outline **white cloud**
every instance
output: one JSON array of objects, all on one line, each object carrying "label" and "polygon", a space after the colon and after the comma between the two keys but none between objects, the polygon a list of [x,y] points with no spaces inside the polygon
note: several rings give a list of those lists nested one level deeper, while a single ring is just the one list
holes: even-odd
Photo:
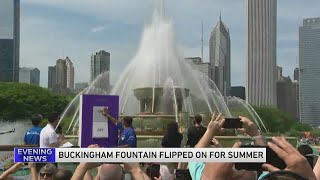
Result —
[{"label": "white cloud", "polygon": [[108,29],[108,26],[106,25],[101,25],[103,26],[99,26],[91,28],[90,31],[94,33],[100,32],[104,31]]}]

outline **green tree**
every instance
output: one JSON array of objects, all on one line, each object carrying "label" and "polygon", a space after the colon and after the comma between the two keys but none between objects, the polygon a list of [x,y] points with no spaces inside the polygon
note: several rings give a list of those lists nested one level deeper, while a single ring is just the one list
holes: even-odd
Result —
[{"label": "green tree", "polygon": [[21,83],[5,83],[1,82],[0,85],[0,119],[9,120],[19,120],[19,119],[23,120],[29,118],[34,114],[40,113],[46,116],[54,112],[62,112],[68,103],[67,97],[51,93],[46,89],[38,86]]}]

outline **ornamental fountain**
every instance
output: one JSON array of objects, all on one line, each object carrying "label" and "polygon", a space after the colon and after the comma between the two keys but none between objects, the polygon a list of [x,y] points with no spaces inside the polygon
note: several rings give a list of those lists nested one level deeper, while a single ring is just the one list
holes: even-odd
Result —
[{"label": "ornamental fountain", "polygon": [[111,90],[105,86],[110,73],[108,72],[101,74],[91,83],[89,87],[75,97],[63,114],[60,122],[68,123],[65,129],[67,134],[76,134],[78,128],[79,98],[80,94],[102,94],[119,95],[120,117],[129,116],[133,116],[133,125],[137,134],[139,147],[159,147],[161,138],[164,134],[167,124],[172,121],[176,121],[185,136],[187,129],[191,124],[191,120],[195,114],[203,114],[204,124],[207,124],[213,112],[220,112],[226,117],[232,117],[227,104],[226,98],[222,96],[214,82],[205,75],[195,70],[185,61],[184,56],[176,42],[173,23],[164,13],[164,7],[163,0],[157,0],[151,23],[145,27],[137,53],[123,70],[114,86]]}]

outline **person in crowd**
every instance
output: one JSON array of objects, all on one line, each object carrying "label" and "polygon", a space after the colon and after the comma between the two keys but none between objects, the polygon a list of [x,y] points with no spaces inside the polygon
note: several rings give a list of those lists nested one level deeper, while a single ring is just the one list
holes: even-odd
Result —
[{"label": "person in crowd", "polygon": [[[124,163],[123,166],[123,171],[120,165],[114,164],[110,164],[104,165],[101,163],[95,163],[81,162],[76,168],[72,177],[71,180],[91,180],[92,178],[88,171],[94,168],[101,166],[95,179],[102,180],[110,180],[108,179],[116,180],[124,180],[124,172],[130,173],[132,178],[132,180],[150,180],[150,178],[144,173],[140,167],[139,163]],[[99,148],[99,146],[95,144],[96,145],[91,145],[87,148]],[[161,177],[157,180],[162,180]]]},{"label": "person in crowd", "polygon": [[202,116],[200,114],[196,114],[194,118],[194,126],[190,127],[188,130],[187,141],[187,145],[191,146],[189,147],[194,147],[198,142],[204,134],[206,130],[206,126],[205,128],[202,124]]},{"label": "person in crowd", "polygon": [[38,115],[33,115],[31,118],[31,120],[33,127],[28,130],[25,134],[24,137],[24,141],[26,145],[37,145],[39,146],[40,137],[40,133],[42,129],[40,126],[39,126],[43,118],[41,114],[36,114]]},{"label": "person in crowd", "polygon": [[69,180],[71,179],[73,174],[72,171],[65,169],[58,169],[56,173],[54,174],[53,179],[56,180]]},{"label": "person in crowd", "polygon": [[[189,171],[193,179],[256,179],[256,173],[248,171],[238,171],[233,169],[233,163],[214,163],[194,162],[190,162],[189,165]],[[212,138],[215,136],[221,134],[223,130],[224,117],[220,113],[217,117],[216,113],[214,113],[208,125],[206,132],[200,140],[195,147],[198,148],[205,148],[210,147],[210,144],[217,144],[216,140]],[[245,134],[256,137],[258,144],[261,138],[258,138],[260,134],[255,124],[248,119],[243,117],[240,117],[243,124],[243,128],[237,129]],[[233,147],[236,148],[241,146],[241,142],[236,142]],[[212,171],[220,172],[218,171],[224,172],[221,176],[214,173]]]},{"label": "person in crowd", "polygon": [[55,130],[56,127],[60,118],[58,113],[55,113],[48,117],[48,124],[41,130],[40,137],[40,148],[50,148],[59,147],[64,140],[64,135],[62,134],[58,137]]},{"label": "person in crowd", "polygon": [[181,142],[183,138],[183,136],[179,131],[178,124],[175,122],[170,122],[167,126],[166,133],[163,138],[161,144],[162,147],[168,147],[170,148],[179,147],[181,146]]},{"label": "person in crowd", "polygon": [[315,167],[314,166],[314,158],[313,149],[309,146],[311,145],[304,144],[299,146],[298,146],[297,150],[306,158],[311,168]]},{"label": "person in crowd", "polygon": [[137,139],[135,131],[132,124],[133,124],[133,120],[132,117],[127,116],[122,119],[122,121],[120,121],[109,114],[108,108],[104,108],[102,112],[102,116],[103,114],[107,119],[112,121],[115,125],[116,124],[120,133],[119,133],[120,135],[119,136],[118,147],[137,147]]},{"label": "person in crowd", "polygon": [[0,180],[13,180],[15,179],[11,176],[9,176],[17,172],[24,164],[25,163],[17,163],[15,164],[1,174],[0,175]]},{"label": "person in crowd", "polygon": [[39,179],[42,180],[53,180],[53,178],[56,172],[57,172],[57,168],[56,165],[52,164],[48,163],[50,164],[44,164],[46,165],[42,167],[39,173]]}]

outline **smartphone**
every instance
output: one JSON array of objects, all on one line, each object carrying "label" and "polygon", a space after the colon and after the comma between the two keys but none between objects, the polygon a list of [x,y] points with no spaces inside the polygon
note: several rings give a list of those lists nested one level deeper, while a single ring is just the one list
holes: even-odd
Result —
[{"label": "smartphone", "polygon": [[192,178],[190,174],[189,170],[181,169],[176,169],[174,170],[175,180],[192,180]]},{"label": "smartphone", "polygon": [[232,129],[241,128],[243,127],[243,123],[242,123],[240,118],[225,118],[225,121],[223,125],[223,128]]},{"label": "smartphone", "polygon": [[147,168],[146,172],[151,179],[154,179],[155,177],[159,178],[160,176],[160,164],[150,164],[150,166],[151,167]]},{"label": "smartphone", "polygon": [[[272,149],[267,146],[263,146],[247,145],[243,145],[240,147],[245,148],[266,148],[266,152],[267,156],[266,159],[266,163],[270,164],[280,169],[285,169],[286,167],[286,165],[283,159],[280,158]],[[238,170],[245,169],[243,170],[254,171],[262,171],[266,170],[262,168],[263,163],[235,163],[235,168]]]}]

